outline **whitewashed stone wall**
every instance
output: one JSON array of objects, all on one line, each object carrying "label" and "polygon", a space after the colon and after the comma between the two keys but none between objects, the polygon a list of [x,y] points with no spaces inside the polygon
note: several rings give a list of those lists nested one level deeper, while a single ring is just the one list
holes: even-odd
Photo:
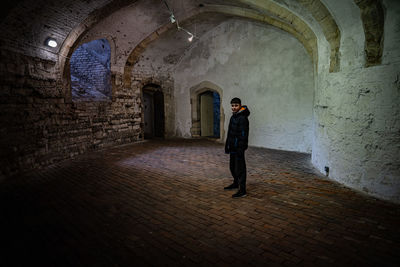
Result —
[{"label": "whitewashed stone wall", "polygon": [[[398,57],[400,49],[393,44],[398,38],[400,30],[400,3],[393,1],[383,1],[386,8],[385,29],[385,42],[382,65],[373,67],[365,68],[360,59],[360,50],[351,50],[353,42],[359,43],[361,36],[354,35],[354,28],[359,26],[348,27],[356,20],[345,16],[348,12],[342,12],[341,5],[327,5],[340,23],[343,37],[341,50],[342,58],[341,72],[336,73],[328,73],[324,71],[317,76],[314,109],[314,133],[312,153],[312,162],[321,172],[325,173],[325,166],[329,167],[329,177],[353,188],[375,196],[400,203],[400,104],[400,66]],[[351,8],[352,3],[347,3],[349,12]]]},{"label": "whitewashed stone wall", "polygon": [[225,115],[225,131],[227,128],[231,114],[230,99],[234,97],[242,98],[242,103],[248,105],[251,112],[249,144],[253,146],[266,147],[285,150],[311,152],[312,134],[313,72],[311,58],[299,41],[287,33],[276,28],[242,20],[232,20],[223,23],[197,41],[178,65],[174,73],[176,108],[176,135],[184,137],[190,137],[191,120],[190,89],[204,81],[209,81],[222,89],[222,104]]},{"label": "whitewashed stone wall", "polygon": [[400,64],[396,68],[392,66],[380,66],[337,73],[332,73],[320,79],[319,88],[316,93],[315,118],[315,136],[312,157],[313,164],[323,173],[325,165],[330,168],[329,177],[354,188],[381,197],[399,200],[400,190],[399,168],[400,142],[400,85],[399,76]]}]

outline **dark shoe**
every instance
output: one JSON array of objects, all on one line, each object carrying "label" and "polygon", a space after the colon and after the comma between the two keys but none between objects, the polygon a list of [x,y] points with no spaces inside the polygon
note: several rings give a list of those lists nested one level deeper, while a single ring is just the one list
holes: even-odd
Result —
[{"label": "dark shoe", "polygon": [[233,197],[231,198],[239,198],[246,197],[247,196],[246,192],[240,191],[239,191],[231,196]]},{"label": "dark shoe", "polygon": [[230,185],[226,187],[224,187],[224,190],[229,190],[238,189],[239,187],[239,186],[233,183],[233,184]]}]

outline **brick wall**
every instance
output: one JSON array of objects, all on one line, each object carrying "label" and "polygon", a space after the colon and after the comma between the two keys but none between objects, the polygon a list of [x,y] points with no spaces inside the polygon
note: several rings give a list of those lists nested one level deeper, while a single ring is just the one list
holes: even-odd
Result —
[{"label": "brick wall", "polygon": [[114,87],[114,101],[92,102],[69,102],[64,99],[71,99],[66,96],[72,92],[67,88],[63,88],[61,81],[57,77],[57,70],[55,62],[26,56],[1,49],[0,79],[0,177],[6,177],[21,171],[46,166],[61,160],[73,157],[83,152],[109,146],[137,141],[141,139],[140,125],[141,119],[139,104],[140,104],[140,92],[134,90],[122,88],[122,84]]},{"label": "brick wall", "polygon": [[[111,81],[110,62],[111,52],[110,47],[107,41],[103,39],[100,39],[81,46],[76,49],[72,55],[70,62],[72,98],[74,101],[83,100],[99,101],[106,100],[111,98]],[[100,50],[98,53],[95,49],[100,45]]]}]

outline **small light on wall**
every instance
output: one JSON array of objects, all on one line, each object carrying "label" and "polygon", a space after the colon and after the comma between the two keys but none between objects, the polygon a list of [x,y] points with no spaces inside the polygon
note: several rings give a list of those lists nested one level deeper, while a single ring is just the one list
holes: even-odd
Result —
[{"label": "small light on wall", "polygon": [[57,43],[55,39],[49,37],[49,38],[46,39],[45,44],[46,45],[53,48],[57,47],[58,44]]},{"label": "small light on wall", "polygon": [[190,34],[190,37],[188,39],[189,42],[192,42],[194,35],[192,34]]},{"label": "small light on wall", "polygon": [[195,35],[180,26],[178,21],[175,17],[172,11],[169,7],[166,1],[164,0],[164,2],[166,6],[170,13],[170,19],[171,23],[175,23],[176,21],[176,25],[178,30],[182,30],[186,32],[186,33],[190,35],[189,36],[188,41],[191,42],[192,42],[194,37],[195,37]]},{"label": "small light on wall", "polygon": [[176,20],[173,14],[171,14],[170,19],[171,23],[175,23]]},{"label": "small light on wall", "polygon": [[190,42],[192,42],[194,37],[194,34],[193,34],[187,30],[179,26],[178,25],[178,30],[182,30],[184,31],[189,35],[188,40]]}]

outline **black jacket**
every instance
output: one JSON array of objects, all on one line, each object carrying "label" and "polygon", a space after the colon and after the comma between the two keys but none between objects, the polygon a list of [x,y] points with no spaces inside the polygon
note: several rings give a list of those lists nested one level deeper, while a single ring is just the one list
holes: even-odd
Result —
[{"label": "black jacket", "polygon": [[225,152],[230,153],[235,152],[242,153],[246,150],[248,146],[249,125],[248,116],[251,114],[247,106],[243,106],[240,110],[232,115],[230,120],[228,129],[228,133],[225,145]]}]

